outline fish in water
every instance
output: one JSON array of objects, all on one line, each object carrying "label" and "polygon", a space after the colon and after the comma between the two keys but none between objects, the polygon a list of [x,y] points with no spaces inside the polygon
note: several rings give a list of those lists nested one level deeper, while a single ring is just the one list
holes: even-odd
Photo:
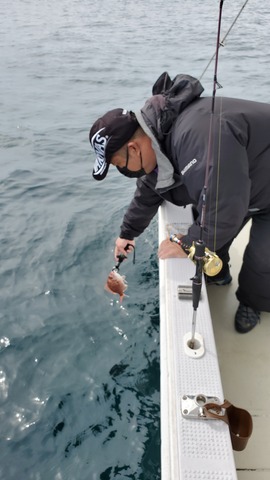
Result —
[{"label": "fish in water", "polygon": [[125,295],[124,296],[124,291],[127,289],[128,285],[126,281],[125,280],[125,276],[121,276],[117,271],[113,270],[112,270],[109,275],[107,279],[107,281],[105,285],[105,289],[109,292],[113,293],[114,294],[118,294],[120,297],[120,301],[121,303],[123,299]]}]

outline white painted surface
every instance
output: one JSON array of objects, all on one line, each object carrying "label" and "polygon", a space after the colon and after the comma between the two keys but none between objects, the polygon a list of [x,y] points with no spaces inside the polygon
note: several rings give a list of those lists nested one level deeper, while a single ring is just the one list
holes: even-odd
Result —
[{"label": "white painted surface", "polygon": [[[202,289],[202,296],[197,315],[197,331],[203,336],[205,344],[205,355],[200,358],[190,358],[184,353],[183,342],[184,335],[191,329],[192,315],[192,301],[188,299],[178,299],[177,288],[179,284],[191,283],[191,279],[195,272],[195,265],[188,259],[168,259],[160,261],[160,298],[161,374],[161,446],[162,480],[233,480],[237,478],[229,431],[227,425],[220,421],[186,419],[181,414],[181,398],[185,395],[192,395],[203,394],[217,397],[222,401],[224,400],[214,336],[205,285]],[[178,232],[185,233],[191,221],[191,214],[190,209],[181,209],[165,202],[159,212],[159,240],[161,241],[171,234]]]}]

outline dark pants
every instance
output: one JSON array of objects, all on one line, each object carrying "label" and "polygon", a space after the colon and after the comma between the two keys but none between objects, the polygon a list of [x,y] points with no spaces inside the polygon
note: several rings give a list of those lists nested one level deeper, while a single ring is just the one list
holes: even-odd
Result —
[{"label": "dark pants", "polygon": [[[252,223],[249,242],[245,250],[243,258],[243,263],[238,278],[239,286],[236,292],[237,299],[242,303],[249,306],[255,310],[270,312],[270,210],[255,213],[246,218],[240,230],[241,230],[251,217]],[[229,258],[229,249],[233,240],[221,248],[217,253],[223,261],[223,268],[219,276],[224,276],[228,270]]]}]

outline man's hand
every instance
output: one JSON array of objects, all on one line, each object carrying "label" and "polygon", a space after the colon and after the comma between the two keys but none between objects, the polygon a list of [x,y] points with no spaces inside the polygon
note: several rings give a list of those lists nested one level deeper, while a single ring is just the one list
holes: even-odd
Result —
[{"label": "man's hand", "polygon": [[185,258],[188,256],[187,255],[183,250],[180,245],[178,245],[170,240],[168,237],[166,240],[162,241],[159,247],[158,253],[158,257],[161,259],[174,258]]},{"label": "man's hand", "polygon": [[[116,262],[118,260],[118,256],[121,254],[125,255],[130,253],[134,251],[135,245],[135,240],[131,240],[125,239],[118,237],[115,243],[115,249],[114,253]],[[125,251],[125,247],[128,245],[129,245],[127,249]]]}]

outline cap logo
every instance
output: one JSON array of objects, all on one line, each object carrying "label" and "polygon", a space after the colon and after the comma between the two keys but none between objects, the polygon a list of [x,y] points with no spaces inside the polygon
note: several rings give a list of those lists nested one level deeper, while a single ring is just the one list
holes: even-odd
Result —
[{"label": "cap logo", "polygon": [[105,154],[106,148],[109,138],[108,136],[102,136],[101,133],[106,128],[104,127],[94,134],[91,140],[91,144],[95,151],[96,155],[96,160],[94,166],[94,171],[96,175],[101,174],[102,174],[106,167],[107,166],[106,161]]}]

